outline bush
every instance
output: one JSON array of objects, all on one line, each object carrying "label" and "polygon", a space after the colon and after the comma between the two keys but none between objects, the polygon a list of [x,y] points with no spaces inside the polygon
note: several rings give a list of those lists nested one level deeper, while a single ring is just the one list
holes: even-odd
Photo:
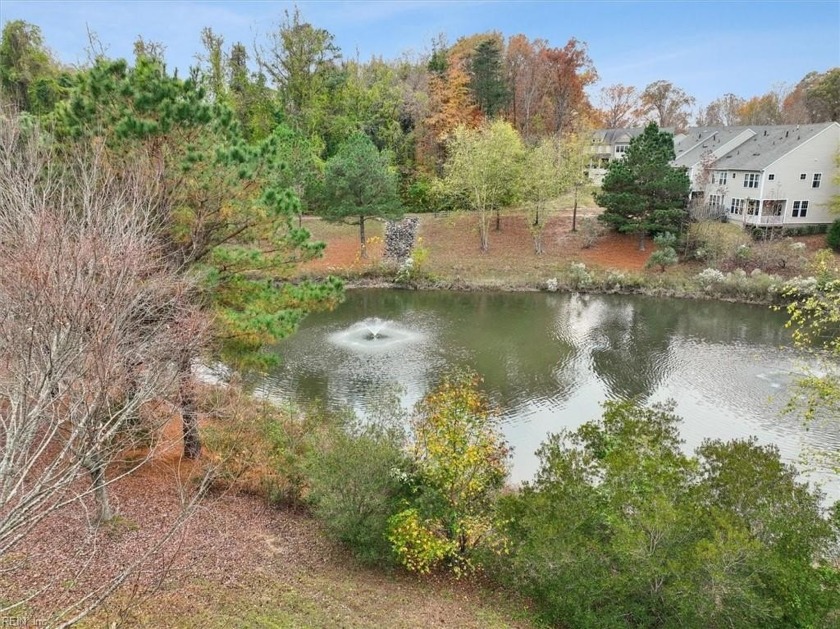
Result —
[{"label": "bush", "polygon": [[596,217],[589,216],[581,218],[579,222],[582,239],[582,247],[586,249],[591,248],[597,241],[601,237],[606,233],[607,229],[602,223],[598,221]]},{"label": "bush", "polygon": [[840,251],[840,219],[836,219],[829,228],[826,237],[826,245],[835,251]]},{"label": "bush", "polygon": [[502,502],[511,554],[496,561],[496,573],[533,600],[546,620],[556,627],[691,627],[776,628],[829,626],[840,602],[837,570],[830,565],[838,530],[820,508],[821,495],[796,480],[796,470],[781,462],[776,447],[759,445],[753,440],[705,442],[693,457],[682,452],[677,419],[670,406],[641,407],[631,402],[609,402],[601,420],[585,424],[577,430],[550,436],[539,450],[540,468],[533,482]]},{"label": "bush", "polygon": [[389,538],[400,563],[410,569],[425,573],[442,565],[459,575],[476,568],[472,557],[480,549],[500,550],[504,543],[498,532],[498,522],[495,516],[495,498],[506,480],[509,451],[498,429],[499,418],[491,411],[485,398],[478,388],[479,378],[468,372],[456,372],[445,377],[440,385],[421,401],[414,422],[414,442],[411,450],[416,469],[413,481],[415,493],[390,520]]},{"label": "bush", "polygon": [[[742,246],[751,246],[751,240],[748,234],[739,226],[734,224],[705,221],[690,224],[686,246],[687,252],[713,265],[731,263],[735,262],[738,249]],[[702,250],[702,257],[696,254]]]},{"label": "bush", "polygon": [[677,240],[675,235],[669,232],[664,232],[654,237],[654,242],[657,246],[657,250],[650,255],[646,263],[646,267],[660,266],[661,272],[664,272],[667,266],[677,265],[678,259],[675,247]]},{"label": "bush", "polygon": [[352,419],[322,434],[315,448],[308,452],[304,464],[310,487],[308,499],[315,513],[323,522],[329,535],[348,546],[357,558],[366,563],[393,563],[394,556],[387,537],[389,517],[397,511],[401,502],[409,496],[409,487],[405,479],[410,476],[410,464],[404,451],[406,437],[401,415],[397,413],[390,417],[379,417],[363,422]]},{"label": "bush", "polygon": [[203,392],[204,406],[212,399],[212,406],[207,409],[214,416],[203,432],[204,443],[209,453],[205,461],[214,487],[234,490],[263,497],[271,503],[288,506],[300,506],[306,490],[306,481],[302,462],[311,446],[311,438],[321,430],[327,420],[324,415],[313,410],[306,413],[292,407],[282,409],[267,401],[254,398],[236,386],[209,388]]}]

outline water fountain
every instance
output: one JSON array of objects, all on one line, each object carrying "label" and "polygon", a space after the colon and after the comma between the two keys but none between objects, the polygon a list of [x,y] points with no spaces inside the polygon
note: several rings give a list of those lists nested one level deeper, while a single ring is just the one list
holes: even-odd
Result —
[{"label": "water fountain", "polygon": [[390,350],[397,346],[417,341],[422,339],[422,333],[405,329],[396,322],[383,320],[377,317],[370,317],[356,323],[345,329],[333,333],[328,336],[330,342],[346,349],[364,352],[377,352]]}]

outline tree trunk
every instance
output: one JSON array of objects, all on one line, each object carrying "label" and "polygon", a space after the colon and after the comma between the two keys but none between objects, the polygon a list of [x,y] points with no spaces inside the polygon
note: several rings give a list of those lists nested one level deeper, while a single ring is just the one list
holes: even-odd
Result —
[{"label": "tree trunk", "polygon": [[496,210],[496,224],[495,228],[497,232],[501,230],[500,221],[500,210],[498,207]]},{"label": "tree trunk", "polygon": [[367,259],[366,239],[365,234],[365,216],[362,214],[359,218],[360,234],[360,254],[362,259]]},{"label": "tree trunk", "polygon": [[639,251],[645,251],[645,230],[641,229],[639,233]]},{"label": "tree trunk", "polygon": [[180,365],[179,390],[183,429],[183,439],[184,445],[183,456],[188,459],[197,459],[201,453],[201,443],[198,429],[197,404],[192,378],[190,357],[186,357],[182,360]]},{"label": "tree trunk", "polygon": [[113,515],[109,502],[106,480],[106,473],[105,466],[98,452],[93,452],[88,455],[85,467],[89,472],[93,486],[94,497],[99,511],[98,523],[105,523],[112,519]]},{"label": "tree trunk", "polygon": [[542,242],[542,235],[540,231],[536,231],[533,235],[535,251],[535,254],[540,255],[543,253]]},{"label": "tree trunk", "polygon": [[488,222],[486,218],[481,218],[479,227],[480,231],[480,241],[481,245],[480,247],[482,252],[486,253],[489,249],[488,232]]},{"label": "tree trunk", "polygon": [[576,219],[578,203],[578,189],[576,184],[574,194],[574,202],[573,209],[572,224],[571,231],[576,233]]}]

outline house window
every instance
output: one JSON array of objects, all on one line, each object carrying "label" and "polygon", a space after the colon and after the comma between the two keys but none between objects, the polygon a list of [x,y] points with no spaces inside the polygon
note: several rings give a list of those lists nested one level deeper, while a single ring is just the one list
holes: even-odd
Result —
[{"label": "house window", "polygon": [[743,187],[752,188],[758,188],[760,176],[758,173],[748,173],[745,175]]},{"label": "house window", "polygon": [[627,151],[628,145],[616,145],[615,148],[615,153],[618,154],[623,154]]},{"label": "house window", "polygon": [[768,180],[772,180],[771,181],[775,179],[775,174],[769,174],[768,176]]},{"label": "house window", "polygon": [[821,178],[821,174],[819,173],[815,173],[813,178],[812,187],[813,188],[819,188],[820,186]]},{"label": "house window", "polygon": [[800,176],[800,180],[805,180],[807,178],[807,174],[805,173],[801,173]]},{"label": "house window", "polygon": [[754,199],[748,200],[747,214],[752,216],[759,215],[759,201]]},{"label": "house window", "polygon": [[744,200],[740,199],[733,198],[731,201],[730,210],[730,214],[741,215],[743,214],[743,210]]},{"label": "house window", "polygon": [[713,194],[709,196],[709,207],[712,209],[718,209],[722,206],[723,199],[721,195],[715,195]]},{"label": "house window", "polygon": [[793,204],[792,214],[791,212],[792,217],[797,217],[801,218],[806,216],[808,208],[809,201],[794,201]]}]

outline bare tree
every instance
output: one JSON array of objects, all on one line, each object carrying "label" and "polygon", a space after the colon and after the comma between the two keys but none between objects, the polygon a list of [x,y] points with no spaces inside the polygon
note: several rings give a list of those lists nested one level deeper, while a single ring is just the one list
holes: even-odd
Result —
[{"label": "bare tree", "polygon": [[638,105],[639,93],[635,87],[621,84],[617,84],[603,87],[599,93],[599,111],[605,128],[625,128],[634,126],[637,121],[636,112]]},{"label": "bare tree", "polygon": [[637,114],[646,120],[656,122],[660,128],[672,128],[678,132],[684,130],[688,125],[688,120],[690,113],[690,107],[694,104],[695,99],[668,81],[658,80],[648,85],[640,96],[640,105]]},{"label": "bare tree", "polygon": [[740,114],[740,110],[746,101],[730,92],[721,97],[710,102],[705,108],[701,108],[696,121],[697,126],[733,126],[739,124]]},{"label": "bare tree", "polygon": [[145,403],[170,393],[177,381],[177,357],[194,354],[204,337],[204,321],[188,304],[189,282],[168,267],[160,247],[161,226],[157,221],[156,187],[140,172],[110,170],[101,146],[60,165],[48,150],[48,139],[35,128],[26,129],[17,115],[0,109],[0,554],[2,558],[44,519],[75,502],[94,499],[99,523],[113,517],[107,489],[118,477],[136,470],[142,460],[109,477],[109,462],[135,442],[139,429],[152,430],[141,411]]}]

